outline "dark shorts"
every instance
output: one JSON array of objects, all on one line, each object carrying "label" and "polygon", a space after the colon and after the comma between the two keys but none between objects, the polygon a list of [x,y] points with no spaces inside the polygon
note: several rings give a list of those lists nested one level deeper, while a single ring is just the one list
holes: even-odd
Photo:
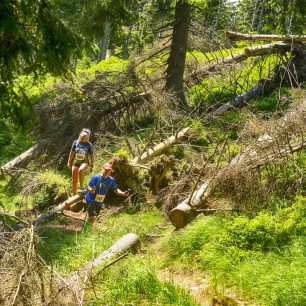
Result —
[{"label": "dark shorts", "polygon": [[74,162],[73,161],[72,166],[80,168],[79,167],[84,163],[88,163],[88,161],[86,160],[79,162]]},{"label": "dark shorts", "polygon": [[86,202],[86,206],[89,217],[93,217],[98,216],[102,207],[102,204],[101,206],[96,204],[92,202]]}]

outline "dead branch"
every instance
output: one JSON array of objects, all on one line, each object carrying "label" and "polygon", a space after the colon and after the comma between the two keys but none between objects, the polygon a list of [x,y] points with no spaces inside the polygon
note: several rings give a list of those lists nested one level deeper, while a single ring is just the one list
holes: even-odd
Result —
[{"label": "dead branch", "polygon": [[[170,212],[169,219],[176,228],[180,228],[186,225],[195,218],[201,208],[206,205],[208,199],[212,194],[222,179],[227,176],[228,173],[237,173],[236,169],[240,169],[240,172],[247,173],[273,162],[275,163],[296,152],[302,149],[306,146],[306,142],[304,139],[292,142],[288,139],[288,144],[282,144],[283,148],[278,146],[282,145],[275,141],[269,136],[263,135],[265,136],[259,137],[255,147],[258,146],[257,150],[254,149],[254,145],[246,148],[245,153],[239,154],[240,158],[236,156],[229,165],[223,166],[216,175],[210,177],[206,181],[196,192],[195,198],[188,204],[188,198],[179,204],[173,209]],[[296,125],[303,124],[305,120],[305,113],[303,110],[305,102],[304,102],[293,112],[288,114],[279,120],[282,124],[281,128],[278,132],[282,138],[282,130],[286,130],[286,125],[292,129],[294,124]],[[294,139],[298,139],[301,137],[291,137]],[[266,145],[267,147],[263,150]]]}]

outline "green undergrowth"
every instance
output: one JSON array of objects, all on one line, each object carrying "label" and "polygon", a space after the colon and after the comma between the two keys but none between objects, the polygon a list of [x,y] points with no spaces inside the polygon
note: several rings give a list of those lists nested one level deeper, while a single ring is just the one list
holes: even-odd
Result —
[{"label": "green undergrowth", "polygon": [[74,233],[70,233],[52,228],[42,228],[41,236],[44,237],[43,242],[40,248],[41,252],[47,261],[52,261],[56,268],[63,273],[67,273],[76,270],[86,262],[90,260],[108,248],[118,239],[128,233],[134,233],[138,235],[142,241],[146,241],[147,235],[153,230],[155,226],[161,223],[163,218],[161,212],[154,207],[152,207],[135,214],[129,214],[121,213],[120,215],[104,219],[102,214],[107,214],[107,210],[101,210],[101,222],[96,222],[88,232]]},{"label": "green undergrowth", "polygon": [[4,120],[0,120],[0,166],[4,165],[4,164],[20,154],[26,150],[31,147],[33,141],[30,135],[25,131],[19,129],[14,126],[8,122]]},{"label": "green undergrowth", "polygon": [[176,286],[169,282],[161,282],[156,275],[156,269],[151,260],[140,258],[144,256],[131,256],[110,268],[100,271],[94,279],[96,285],[94,287],[96,294],[92,293],[88,295],[89,304],[92,305],[178,305],[187,306],[198,305],[189,292]]},{"label": "green undergrowth", "polygon": [[191,266],[211,272],[210,285],[219,296],[228,287],[234,288],[248,299],[254,299],[262,305],[305,305],[306,301],[305,295],[306,289],[305,275],[306,271],[306,262],[305,258],[306,252],[306,198],[300,197],[291,206],[277,210],[275,214],[263,211],[253,218],[245,216],[235,216],[218,215],[203,218],[193,223],[175,235],[171,236],[164,240],[163,248],[167,255],[163,265],[178,265]]},{"label": "green undergrowth", "polygon": [[276,55],[271,55],[269,56],[255,59],[251,58],[247,59],[243,68],[230,68],[225,75],[221,73],[205,78],[198,84],[192,87],[189,92],[189,98],[192,103],[202,109],[204,109],[210,106],[226,102],[231,100],[236,96],[241,94],[258,84],[259,80],[264,79],[271,75],[272,71],[278,63],[279,59]]}]

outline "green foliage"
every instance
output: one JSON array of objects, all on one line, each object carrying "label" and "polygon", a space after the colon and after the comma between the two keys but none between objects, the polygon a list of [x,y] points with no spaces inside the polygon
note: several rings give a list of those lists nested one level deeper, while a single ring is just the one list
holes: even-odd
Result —
[{"label": "green foliage", "polygon": [[227,234],[219,243],[226,248],[233,246],[247,250],[259,251],[263,252],[272,251],[278,252],[282,247],[290,243],[294,237],[306,235],[306,223],[305,221],[306,211],[305,207],[306,201],[305,199],[301,199],[291,207],[279,210],[275,215],[270,215],[270,213],[262,212],[253,219],[242,216],[237,218],[233,221],[229,222],[224,226]]},{"label": "green foliage", "polygon": [[74,66],[76,59],[81,57],[84,49],[91,50],[87,41],[82,39],[79,35],[71,31],[58,17],[53,7],[48,0],[31,1],[20,1],[14,2],[6,0],[0,2],[1,19],[0,26],[0,96],[1,118],[11,118],[20,125],[27,123],[26,113],[33,113],[33,101],[27,96],[27,92],[23,86],[23,82],[19,80],[19,76],[32,76],[32,80],[36,81],[49,72],[52,76],[70,78],[75,67]]},{"label": "green foliage", "polygon": [[18,194],[14,194],[8,189],[7,182],[5,178],[1,178],[0,181],[0,211],[4,210],[3,211],[12,213],[19,209],[20,208],[20,204],[22,201],[22,196]]},{"label": "green foliage", "polygon": [[56,190],[53,189],[51,190],[44,186],[44,187],[39,190],[39,191],[32,195],[32,206],[39,209],[40,211],[43,210],[48,209],[51,204],[53,204],[54,199],[56,195]]},{"label": "green foliage", "polygon": [[0,120],[0,166],[11,160],[29,148],[32,144],[32,140],[30,135],[24,131],[11,124],[9,124],[7,120]]},{"label": "green foliage", "polygon": [[128,62],[126,60],[120,59],[117,57],[113,56],[109,58],[91,66],[87,71],[91,74],[93,74],[97,71],[106,72],[104,73],[111,72],[122,72],[126,69],[127,65]]},{"label": "green foliage", "polygon": [[52,189],[52,188],[56,188],[58,192],[65,192],[69,186],[70,182],[68,182],[67,178],[57,172],[56,172],[53,170],[45,170],[45,171],[38,173],[35,178],[45,184],[47,188]]},{"label": "green foliage", "polygon": [[187,305],[185,306],[198,305],[191,296],[191,295],[184,290],[176,287],[172,284],[167,282],[163,283],[157,278],[154,267],[150,264],[138,258],[131,259],[128,259],[115,267],[104,271],[98,275],[97,279],[100,294],[97,296],[92,296],[90,304],[95,305],[110,305],[114,301],[123,305],[133,304],[138,305]]},{"label": "green foliage", "polygon": [[[52,260],[56,267],[58,269],[64,272],[76,270],[84,263],[92,259],[93,254],[96,256],[109,247],[118,239],[127,233],[132,232],[137,234],[143,242],[147,239],[147,233],[151,231],[154,226],[160,221],[161,213],[155,208],[153,207],[149,209],[132,215],[127,214],[123,214],[103,221],[103,226],[97,222],[99,226],[95,226],[86,233],[80,234],[69,234],[56,230],[51,230],[45,229],[42,234],[44,238],[44,244],[40,246],[40,251],[46,260]],[[101,213],[102,219],[103,217],[104,211],[102,209]],[[61,244],[57,242],[61,240]]]},{"label": "green foliage", "polygon": [[257,111],[272,112],[278,110],[285,110],[288,108],[291,98],[292,100],[291,95],[288,88],[281,88],[280,90],[276,90],[268,96],[255,99],[254,99],[250,102],[248,107],[252,109],[252,111]]},{"label": "green foliage", "polygon": [[306,252],[306,224],[305,220],[306,210],[306,199],[300,196],[292,206],[280,209],[273,215],[265,211],[252,219],[242,216],[224,218],[220,216],[208,217],[199,220],[188,226],[179,233],[166,239],[163,247],[168,253],[168,264],[173,264],[173,258],[187,265],[193,264],[203,269],[211,271],[211,285],[219,294],[225,286],[234,286],[248,298],[252,298],[265,305],[303,305],[305,301],[305,283],[303,279],[306,269],[306,264],[302,254]]}]

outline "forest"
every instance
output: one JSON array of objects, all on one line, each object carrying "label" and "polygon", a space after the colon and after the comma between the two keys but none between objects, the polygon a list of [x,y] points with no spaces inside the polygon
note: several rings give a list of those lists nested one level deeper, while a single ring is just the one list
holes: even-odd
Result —
[{"label": "forest", "polygon": [[57,0],[0,0],[0,305],[148,305],[211,306],[258,305],[269,306],[306,305],[306,0]]}]

